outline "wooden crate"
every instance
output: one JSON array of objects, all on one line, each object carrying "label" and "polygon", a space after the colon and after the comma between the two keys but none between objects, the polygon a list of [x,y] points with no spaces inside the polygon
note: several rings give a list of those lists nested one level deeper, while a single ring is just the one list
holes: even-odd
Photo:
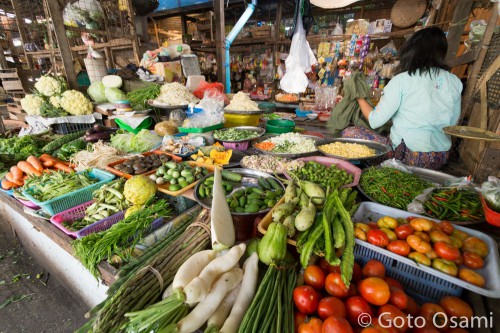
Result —
[{"label": "wooden crate", "polygon": [[263,26],[257,27],[257,26],[252,28],[252,36],[255,38],[260,38],[271,37],[271,30],[272,32],[271,26]]},{"label": "wooden crate", "polygon": [[0,69],[0,78],[2,81],[2,85],[7,94],[25,93],[23,88],[22,83],[18,75],[17,69]]},{"label": "wooden crate", "polygon": [[15,102],[11,103],[7,103],[7,109],[9,112],[22,113],[23,111],[21,105]]},{"label": "wooden crate", "polygon": [[9,112],[9,119],[13,120],[17,120],[20,121],[25,122],[25,118],[29,115],[25,113]]}]

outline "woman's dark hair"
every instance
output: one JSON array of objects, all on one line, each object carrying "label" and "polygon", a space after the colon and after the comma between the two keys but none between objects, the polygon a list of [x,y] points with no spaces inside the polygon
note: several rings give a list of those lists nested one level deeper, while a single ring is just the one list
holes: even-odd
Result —
[{"label": "woman's dark hair", "polygon": [[400,51],[400,63],[397,70],[398,73],[407,72],[410,76],[416,73],[422,74],[428,72],[436,71],[440,69],[448,70],[449,68],[445,62],[446,55],[448,46],[445,34],[440,28],[434,27],[421,29],[417,32],[404,43]]}]

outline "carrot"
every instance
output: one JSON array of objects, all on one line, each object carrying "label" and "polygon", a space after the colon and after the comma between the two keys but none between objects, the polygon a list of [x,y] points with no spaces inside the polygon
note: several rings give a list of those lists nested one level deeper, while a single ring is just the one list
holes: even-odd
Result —
[{"label": "carrot", "polygon": [[265,141],[263,142],[262,142],[255,144],[255,148],[256,147],[260,149],[267,150],[272,150],[275,146],[275,144],[271,142]]},{"label": "carrot", "polygon": [[37,157],[33,156],[29,156],[26,161],[32,165],[36,170],[40,172],[44,169],[40,161]]},{"label": "carrot", "polygon": [[40,176],[42,175],[42,173],[36,170],[32,165],[27,162],[23,161],[20,161],[17,165],[19,169],[29,175],[33,175]]},{"label": "carrot", "polygon": [[18,180],[14,178],[13,174],[11,172],[7,172],[5,176],[6,180],[15,184],[15,185],[20,186],[24,185],[24,182],[22,180]]},{"label": "carrot", "polygon": [[46,168],[54,167],[52,166],[56,163],[53,161],[45,161],[41,163],[43,164],[42,165]]},{"label": "carrot", "polygon": [[1,183],[1,185],[2,189],[7,190],[9,190],[15,186],[17,185],[7,180],[3,180]]},{"label": "carrot", "polygon": [[19,180],[21,180],[23,176],[23,172],[16,166],[12,166],[10,169],[10,170],[12,174],[14,179]]},{"label": "carrot", "polygon": [[74,170],[63,163],[62,162],[58,162],[54,164],[54,167],[62,171],[69,173],[73,172]]}]

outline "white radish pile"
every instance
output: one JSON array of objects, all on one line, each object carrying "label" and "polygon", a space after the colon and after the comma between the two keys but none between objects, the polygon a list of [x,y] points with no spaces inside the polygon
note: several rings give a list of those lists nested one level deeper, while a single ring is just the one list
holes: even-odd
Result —
[{"label": "white radish pile", "polygon": [[221,251],[235,245],[235,231],[231,213],[222,185],[222,176],[219,169],[215,168],[214,173],[213,194],[211,212],[211,229],[212,249],[216,251]]}]

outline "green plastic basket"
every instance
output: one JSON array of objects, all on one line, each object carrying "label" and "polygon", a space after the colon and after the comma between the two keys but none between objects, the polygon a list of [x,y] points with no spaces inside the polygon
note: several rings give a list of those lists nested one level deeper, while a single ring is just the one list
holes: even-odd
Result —
[{"label": "green plastic basket", "polygon": [[276,134],[281,134],[291,132],[293,131],[296,123],[290,120],[280,119],[275,119],[273,120],[268,120],[266,124],[266,132]]},{"label": "green plastic basket", "polygon": [[[116,177],[112,174],[98,169],[91,169],[90,174],[91,178],[97,178],[98,182],[84,188],[78,190],[52,199],[44,202],[41,202],[32,197],[29,191],[31,189],[23,190],[23,195],[50,215],[54,215],[71,208],[92,200],[92,195],[95,190],[99,189],[102,185],[111,181]],[[83,171],[78,173],[85,172]]]},{"label": "green plastic basket", "polygon": [[120,118],[116,118],[114,119],[117,125],[122,129],[132,133],[135,134],[139,133],[142,129],[147,129],[152,125],[153,121],[154,120],[150,117],[149,117],[145,119],[134,129],[133,129],[127,124],[122,120]]}]

